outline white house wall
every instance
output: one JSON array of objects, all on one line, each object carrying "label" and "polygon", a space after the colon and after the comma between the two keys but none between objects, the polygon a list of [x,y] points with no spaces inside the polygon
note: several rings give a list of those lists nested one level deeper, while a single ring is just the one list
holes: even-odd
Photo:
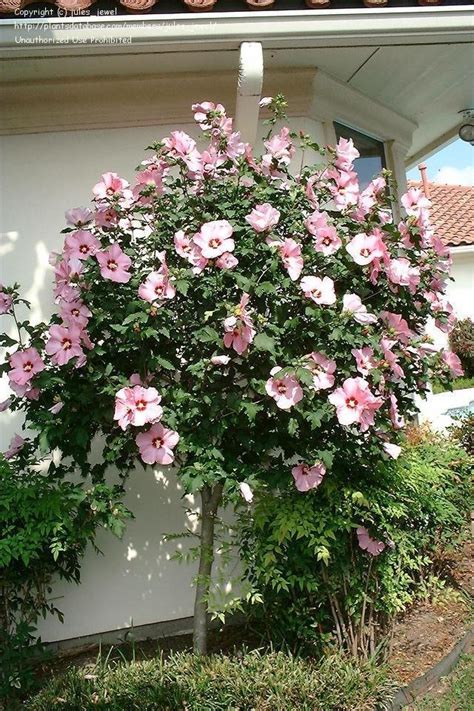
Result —
[{"label": "white house wall", "polygon": [[452,254],[453,260],[451,275],[455,281],[448,284],[448,297],[459,319],[466,318],[470,318],[474,321],[474,247],[471,251],[457,251],[454,249]]}]

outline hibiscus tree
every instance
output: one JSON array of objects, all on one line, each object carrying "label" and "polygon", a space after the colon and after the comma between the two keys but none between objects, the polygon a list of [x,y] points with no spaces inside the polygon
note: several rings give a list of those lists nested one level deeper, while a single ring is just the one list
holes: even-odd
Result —
[{"label": "hibiscus tree", "polygon": [[[317,496],[321,488],[344,480],[357,465],[371,475],[370,461],[399,455],[404,424],[415,412],[413,393],[424,391],[431,376],[446,379],[461,371],[456,355],[435,350],[424,330],[431,315],[446,332],[453,325],[452,310],[444,296],[450,258],[429,225],[426,199],[412,191],[402,201],[409,215],[398,225],[391,219],[392,189],[386,172],[361,192],[352,163],[358,154],[351,141],[341,140],[337,147],[321,151],[309,137],[283,129],[266,137],[261,158],[240,137],[222,106],[205,101],[192,107],[205,142],[201,150],[195,140],[180,130],[154,145],[131,182],[109,171],[94,185],[92,207],[69,209],[62,252],[52,257],[58,312],[47,325],[23,326],[29,341],[20,340],[5,366],[14,394],[4,406],[25,411],[27,425],[38,434],[25,445],[17,437],[8,454],[19,459],[36,447],[59,450],[94,481],[101,481],[112,466],[125,476],[151,476],[150,466],[174,466],[185,491],[201,494],[201,552],[195,602],[195,650],[205,653],[209,587],[214,551],[214,525],[219,506],[236,495],[251,503],[253,489],[262,480],[274,488],[293,486],[297,496]],[[326,164],[299,168],[292,164],[297,147],[323,153]],[[379,555],[385,544],[369,536],[362,520],[357,533],[362,550]],[[18,290],[1,287],[1,311],[13,314]],[[102,459],[96,464],[90,457],[92,440],[99,435],[103,443]],[[274,100],[275,116],[281,112],[281,100]]]}]

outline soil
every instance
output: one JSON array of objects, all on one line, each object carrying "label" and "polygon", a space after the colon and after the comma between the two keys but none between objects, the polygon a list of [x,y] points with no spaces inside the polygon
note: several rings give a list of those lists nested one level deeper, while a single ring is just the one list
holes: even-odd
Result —
[{"label": "soil", "polygon": [[392,651],[389,662],[394,678],[404,686],[415,678],[422,675],[446,656],[471,626],[473,618],[474,572],[474,541],[466,544],[454,562],[451,572],[454,586],[443,591],[430,602],[417,604],[399,621],[395,624]]}]

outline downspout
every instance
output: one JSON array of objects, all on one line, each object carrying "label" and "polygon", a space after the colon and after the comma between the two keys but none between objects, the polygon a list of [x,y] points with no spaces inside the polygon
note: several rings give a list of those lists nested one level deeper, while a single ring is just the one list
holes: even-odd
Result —
[{"label": "downspout", "polygon": [[254,145],[256,140],[258,127],[259,110],[263,81],[263,51],[261,42],[243,42],[240,46],[239,73],[238,79],[235,116],[236,130],[240,131],[241,136],[244,141]]}]

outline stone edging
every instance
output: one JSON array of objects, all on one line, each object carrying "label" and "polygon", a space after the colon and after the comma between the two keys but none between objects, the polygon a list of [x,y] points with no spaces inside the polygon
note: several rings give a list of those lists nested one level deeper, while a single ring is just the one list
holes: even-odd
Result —
[{"label": "stone edging", "polygon": [[388,711],[399,711],[409,704],[413,702],[420,694],[425,692],[442,677],[447,675],[457,663],[461,655],[469,650],[470,646],[474,643],[474,628],[470,628],[461,639],[446,656],[441,659],[437,664],[422,675],[416,678],[406,686],[399,689],[389,706],[386,707]]}]

